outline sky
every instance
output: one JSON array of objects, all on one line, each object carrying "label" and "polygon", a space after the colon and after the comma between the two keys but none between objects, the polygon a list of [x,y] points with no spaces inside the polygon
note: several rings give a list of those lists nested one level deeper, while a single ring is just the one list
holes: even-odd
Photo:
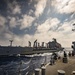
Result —
[{"label": "sky", "polygon": [[9,46],[10,43],[9,40],[13,40],[13,46],[26,46],[28,45],[28,41],[32,41],[31,42],[33,46],[33,42],[37,39],[37,40],[39,43],[43,42],[48,43],[46,42],[52,41],[52,38],[56,38],[59,43],[64,47],[71,47],[72,43],[72,41],[75,41],[75,32],[71,30],[74,28],[73,25],[75,22],[75,0],[0,0],[0,45],[7,46]]}]

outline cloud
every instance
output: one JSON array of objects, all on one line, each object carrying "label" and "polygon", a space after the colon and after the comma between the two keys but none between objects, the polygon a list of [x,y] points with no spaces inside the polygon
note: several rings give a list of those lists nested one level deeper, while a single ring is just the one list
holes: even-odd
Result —
[{"label": "cloud", "polygon": [[2,46],[6,45],[4,46],[9,46],[10,44],[9,40],[13,40],[13,46],[20,46],[18,45],[22,46],[21,41],[22,43],[22,39],[20,39],[21,37],[14,34],[15,35],[11,35],[14,33],[10,32],[9,33],[5,33],[4,35],[5,39],[0,39],[0,45],[4,45]]},{"label": "cloud", "polygon": [[32,21],[33,22],[35,18],[31,16],[27,15],[23,15],[23,19],[21,21],[21,25],[20,29],[24,29],[30,27],[32,25]]},{"label": "cloud", "polygon": [[[58,42],[62,44],[62,46],[67,47],[67,46],[70,47],[72,42],[74,39],[74,35],[75,33],[72,33],[71,30],[71,24],[75,21],[73,20],[69,22],[68,21],[62,24],[58,29],[59,30],[60,28],[60,32],[58,31],[54,31],[50,30],[49,31],[50,27],[54,27],[61,22],[56,18],[49,18],[51,19],[47,19],[43,24],[39,25],[38,24],[37,30],[34,35],[32,35],[26,34],[22,36],[17,36],[19,35],[14,34],[14,39],[13,37],[14,40],[13,45],[16,46],[14,45],[19,46],[19,45],[22,46],[28,46],[28,41],[31,41],[33,47],[34,40],[35,42],[36,38],[41,45],[41,42],[45,41],[44,42],[46,43],[52,40],[52,38],[56,38]],[[6,33],[5,36],[8,40],[12,38],[12,33]],[[9,41],[5,41],[8,42],[8,46],[9,45]],[[70,34],[65,34],[67,32]],[[61,29],[64,29],[62,32]],[[0,43],[3,44],[3,42]],[[55,22],[57,23],[52,23]],[[51,25],[50,23],[51,21]]]},{"label": "cloud", "polygon": [[[62,24],[61,25],[58,29],[59,30],[61,30],[59,31],[65,34],[66,32],[67,35],[71,33],[72,33],[73,24],[75,20],[74,19],[68,22],[69,21],[67,21]],[[62,32],[62,30],[63,30],[63,31]]]},{"label": "cloud", "polygon": [[9,10],[10,8],[10,13],[15,14],[20,14],[21,12],[21,8],[19,4],[14,0],[12,3],[10,2],[7,3]]},{"label": "cloud", "polygon": [[49,19],[48,19],[42,24],[37,27],[37,32],[40,32],[38,33],[43,32],[48,32],[50,28],[51,29],[56,28],[60,22],[61,21],[56,18],[51,18]]},{"label": "cloud", "polygon": [[7,22],[6,18],[0,15],[0,26],[6,25],[4,24]]},{"label": "cloud", "polygon": [[11,32],[7,33],[7,31],[4,35],[7,40],[11,40],[12,39],[13,41],[13,35],[12,34],[14,33]]},{"label": "cloud", "polygon": [[37,30],[37,32],[41,33],[46,32],[50,29],[50,25],[49,22],[50,20],[49,19],[47,20],[43,23],[44,24],[38,25]]},{"label": "cloud", "polygon": [[[33,36],[34,41],[36,38],[38,41],[39,42],[43,42],[44,41],[46,43],[52,40],[52,38],[59,36],[60,35],[55,35],[60,33],[58,32],[55,33],[54,31],[50,30],[49,29],[56,26],[57,26],[60,22],[61,21],[56,18],[50,18],[48,19],[43,23],[39,25],[38,23],[37,29],[34,35]],[[54,35],[54,36],[53,37],[53,35]]]},{"label": "cloud", "polygon": [[12,28],[16,27],[17,23],[17,21],[15,17],[12,17],[10,20],[9,24],[11,28],[12,26]]},{"label": "cloud", "polygon": [[14,28],[19,25],[20,27],[22,19],[20,19],[17,17],[12,17],[8,16],[9,22],[9,26],[12,28]]},{"label": "cloud", "polygon": [[61,21],[57,18],[52,18],[50,21],[50,28],[54,28],[58,27],[58,25],[60,22]]},{"label": "cloud", "polygon": [[[0,15],[0,40],[2,42],[2,41],[5,42],[5,40],[8,40],[13,38],[13,32],[10,31],[8,25],[6,23],[8,23],[8,19],[6,17],[3,17],[2,15]],[[11,18],[10,16],[9,19],[10,19],[10,25],[12,28],[16,26],[13,26],[15,23],[14,22],[17,22],[15,21],[15,18]],[[7,42],[7,41],[6,42]]]},{"label": "cloud", "polygon": [[[71,44],[74,39],[75,36],[73,32],[72,31],[72,25],[74,22],[74,20],[68,21],[70,22],[67,21],[63,23],[61,23],[59,19],[55,18],[49,18],[51,19],[47,19],[43,24],[39,25],[38,24],[37,30],[33,37],[34,39],[38,39],[38,42],[43,42],[43,41],[47,43],[47,42],[52,40],[52,38],[56,38],[59,43],[62,43],[60,44],[64,47],[71,47]],[[58,27],[57,32],[56,30],[52,31],[54,30],[49,30],[50,28],[54,29],[53,28],[57,27]],[[57,26],[60,25],[59,27]],[[63,29],[63,30],[62,31],[62,29]],[[59,32],[59,30],[60,30],[60,31]]]},{"label": "cloud", "polygon": [[61,29],[65,30],[61,32],[67,33],[68,31],[70,33],[72,30],[72,28],[70,24],[70,23],[65,22],[61,27]]},{"label": "cloud", "polygon": [[29,14],[30,16],[33,12],[32,8],[29,12]]},{"label": "cloud", "polygon": [[[6,33],[5,36],[7,39],[6,42],[8,42],[8,44],[6,44],[6,43],[4,44],[5,41],[4,40],[2,40],[3,42],[0,42],[1,45],[3,45],[3,44],[5,45],[6,44],[8,46],[10,43],[9,40],[13,40],[13,46],[28,46],[28,41],[31,41],[33,43],[34,40],[33,40],[33,37],[30,35],[29,34],[26,34],[22,36],[19,36],[15,34],[12,36],[12,33]],[[1,41],[1,40],[0,40]]]},{"label": "cloud", "polygon": [[46,4],[47,0],[39,0],[37,4],[35,6],[35,16],[38,17],[42,14],[46,6]]},{"label": "cloud", "polygon": [[7,22],[6,18],[1,15],[0,16],[0,35],[4,33],[2,32],[5,30],[5,26],[7,25],[5,25]]},{"label": "cloud", "polygon": [[[10,0],[7,1],[9,1],[7,5],[8,5],[7,11],[11,12],[10,13],[9,15],[6,11],[7,14],[5,14],[1,12],[2,15],[0,15],[0,44],[3,45],[10,45],[9,40],[12,39],[14,40],[13,45],[16,46],[14,45],[20,46],[18,45],[22,46],[26,46],[28,45],[28,41],[31,41],[33,46],[34,41],[37,39],[40,43],[44,41],[45,42],[47,43],[48,42],[52,40],[52,38],[56,38],[58,42],[62,45],[67,47],[68,46],[70,47],[71,46],[71,42],[75,40],[75,33],[73,32],[72,31],[72,24],[74,23],[75,19],[74,20],[75,12],[74,14],[75,10],[74,8],[75,6],[75,1],[73,0],[51,0],[52,3],[48,3],[50,2],[47,0],[31,0],[24,3],[23,4],[18,2],[15,0],[10,2]],[[17,31],[12,32],[11,29]],[[35,29],[34,35],[33,33],[32,35],[32,31],[34,31]],[[50,6],[45,4],[52,4]],[[12,27],[11,28],[10,30],[8,26]],[[20,35],[23,31],[24,34]],[[18,27],[16,26],[19,25]],[[33,28],[34,30],[32,30]],[[17,33],[18,31],[18,35]],[[26,3],[28,4],[25,4]],[[64,15],[66,16],[63,16]],[[10,25],[7,25],[8,24]],[[17,29],[19,30],[16,30]]]},{"label": "cloud", "polygon": [[18,14],[16,13],[20,14],[21,12],[20,6],[18,5],[17,4],[13,10],[13,14]]},{"label": "cloud", "polygon": [[62,0],[64,1],[60,0],[52,0],[52,6],[54,6],[57,12],[62,14],[63,13],[69,14],[70,13],[74,13],[75,11],[75,0]]}]

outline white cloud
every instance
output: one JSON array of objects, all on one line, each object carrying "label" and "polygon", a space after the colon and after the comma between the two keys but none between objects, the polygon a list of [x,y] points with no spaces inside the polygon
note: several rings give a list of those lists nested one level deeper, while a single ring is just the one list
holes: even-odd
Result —
[{"label": "white cloud", "polygon": [[9,24],[11,27],[15,27],[17,25],[17,21],[15,17],[12,17],[10,20]]},{"label": "white cloud", "polygon": [[6,18],[0,15],[0,35],[3,34],[3,30],[4,31],[6,27],[4,26],[6,26],[5,23],[7,22]]},{"label": "white cloud", "polygon": [[[67,21],[62,24],[61,25],[58,29],[59,31],[60,29],[60,32],[64,33],[65,35],[65,33],[69,34],[72,33],[73,24],[75,20],[72,20],[68,22],[69,21]],[[62,30],[64,31],[61,31]]]},{"label": "white cloud", "polygon": [[49,19],[47,20],[42,24],[37,27],[37,32],[41,33],[46,32],[50,29]]},{"label": "white cloud", "polygon": [[8,40],[4,40],[0,39],[0,45],[3,46],[8,46],[9,45],[9,41]]},{"label": "white cloud", "polygon": [[58,13],[66,13],[66,14],[70,13],[74,13],[75,11],[75,0],[62,0],[64,1],[60,0],[53,0],[52,3],[52,4],[56,9]]},{"label": "white cloud", "polygon": [[[41,45],[41,42],[45,41],[44,42],[46,43],[52,40],[52,38],[56,38],[59,43],[62,43],[60,44],[64,47],[71,47],[71,44],[74,39],[75,35],[75,33],[72,33],[71,28],[72,25],[71,24],[75,21],[73,20],[69,22],[66,22],[61,25],[58,30],[60,29],[65,29],[62,31],[60,30],[60,32],[58,31],[54,31],[50,30],[49,32],[49,28],[51,27],[54,27],[61,22],[56,18],[51,19],[51,18],[47,20],[42,24],[37,27],[37,30],[34,35],[25,34],[25,35],[21,37],[15,36],[15,40],[14,41],[16,42],[13,42],[17,45],[28,46],[28,41],[31,41],[33,47],[33,43],[37,38],[38,42],[40,42]],[[67,33],[69,34],[64,34]]]},{"label": "white cloud", "polygon": [[14,38],[12,34],[14,33],[11,32],[9,33],[5,33],[4,37],[5,35],[5,41],[4,39],[0,39],[0,45],[2,45],[9,46],[10,44],[9,40],[13,40],[13,46],[23,46],[22,43],[21,44],[23,37],[21,40],[21,37],[14,34]]},{"label": "white cloud", "polygon": [[50,27],[57,27],[60,22],[60,20],[56,18],[54,18],[50,20]]},{"label": "white cloud", "polygon": [[6,32],[4,36],[5,36],[6,39],[11,40],[12,39],[13,41],[13,35],[11,34],[14,34],[10,32],[8,33]]},{"label": "white cloud", "polygon": [[29,12],[29,14],[30,16],[33,12],[32,8]]},{"label": "white cloud", "polygon": [[8,2],[8,8],[10,9],[10,13],[15,14],[20,14],[21,12],[21,8],[19,4],[15,1],[11,2],[13,3]]},{"label": "white cloud", "polygon": [[35,6],[35,10],[36,8],[35,12],[35,16],[38,17],[42,14],[46,6],[46,4],[47,0],[39,0],[37,4]]},{"label": "white cloud", "polygon": [[17,4],[13,10],[13,14],[18,14],[16,13],[20,14],[21,12],[20,6],[18,5]]},{"label": "white cloud", "polygon": [[[74,23],[75,19],[68,22],[68,19],[65,20],[64,23],[60,23],[60,20],[57,18],[50,18],[48,19],[43,23],[39,25],[39,21],[38,23],[34,23],[35,27],[37,27],[37,29],[34,35],[24,34],[26,35],[20,36],[19,36],[13,33],[8,30],[8,27],[5,27],[5,23],[7,22],[6,18],[2,16],[0,16],[0,35],[3,34],[4,38],[6,38],[5,40],[1,40],[0,38],[0,44],[7,45],[7,42],[9,46],[9,43],[10,45],[9,40],[12,39],[14,40],[13,44],[19,46],[19,45],[24,46],[28,45],[28,41],[31,41],[33,45],[33,43],[37,38],[38,42],[43,42],[43,41],[47,43],[47,42],[52,40],[52,38],[56,38],[59,43],[61,43],[61,45],[68,47],[70,47],[73,40],[74,42],[75,38],[75,33],[71,31],[72,29],[72,24]],[[35,5],[35,9],[34,13],[32,9],[31,9],[28,14],[30,15],[26,15],[26,14],[22,16],[22,19],[20,19],[16,17],[10,17],[10,14],[8,18],[11,21],[9,22],[11,27],[13,28],[17,26],[15,25],[20,25],[20,29],[23,30],[21,29],[29,28],[32,24],[34,20],[42,14],[46,6],[46,1],[48,0],[38,0],[40,1],[36,0],[39,2]],[[57,12],[60,13],[71,13],[75,12],[75,8],[74,10],[75,4],[75,0],[52,0],[52,6],[54,6]],[[12,14],[20,14],[21,12],[21,8],[18,4],[18,3],[14,1],[15,2],[11,3],[8,4],[9,8],[10,9]],[[35,15],[35,17],[30,16],[33,12]],[[58,30],[56,32],[55,29],[56,28],[58,27]],[[74,15],[74,13],[71,17],[72,20]],[[49,10],[47,14],[51,12],[51,10]],[[31,0],[31,4],[32,2],[32,0]],[[60,25],[59,28],[58,25],[59,25]],[[62,18],[60,15],[59,16]],[[7,40],[9,41],[6,41]]]},{"label": "white cloud", "polygon": [[4,24],[7,22],[6,18],[0,15],[0,26],[6,25]]},{"label": "white cloud", "polygon": [[22,19],[20,19],[17,17],[8,17],[9,21],[9,24],[11,28],[15,28],[16,26],[21,25],[21,23]]},{"label": "white cloud", "polygon": [[56,37],[54,38],[58,37],[57,38],[60,36],[56,34],[59,34],[59,32],[55,32],[48,30],[51,28],[57,26],[58,23],[59,25],[60,21],[56,18],[52,18],[54,19],[51,18],[49,19],[47,19],[43,24],[39,25],[38,24],[37,31],[35,33],[33,37],[34,40],[37,39],[39,43],[40,42],[44,42],[43,41],[46,43],[52,40],[52,38]]},{"label": "white cloud", "polygon": [[50,28],[54,28],[57,27],[60,22],[57,18],[53,18],[51,19],[52,18],[48,19],[42,24],[37,27],[37,32],[48,32]]},{"label": "white cloud", "polygon": [[31,26],[33,21],[34,21],[35,18],[31,16],[27,15],[24,15],[22,20],[21,21],[21,25],[20,29],[22,29],[27,28]]},{"label": "white cloud", "polygon": [[[50,19],[52,18],[48,19],[43,23],[44,24],[38,25],[37,30],[33,37],[34,39],[38,39],[38,42],[43,42],[43,41],[47,43],[47,42],[52,40],[52,38],[56,38],[59,43],[62,43],[60,44],[64,47],[71,47],[71,44],[73,40],[74,42],[75,33],[72,32],[72,25],[74,22],[74,20],[70,21],[71,22],[66,21],[66,22],[60,24],[60,27],[59,27],[57,31],[55,31],[49,30],[50,28],[57,27],[60,22],[61,21],[56,18]],[[60,28],[60,31],[58,31],[59,30]],[[63,28],[63,32],[62,30]]]},{"label": "white cloud", "polygon": [[[13,46],[28,46],[28,41],[31,41],[33,44],[33,40],[34,41],[32,36],[28,34],[22,35],[24,36],[19,36],[15,34],[14,33],[12,37],[12,33],[7,33],[6,32],[5,37],[7,39],[6,43],[7,42],[9,43],[5,45],[8,45],[10,44],[9,40],[13,40]],[[4,45],[6,44],[4,44],[4,40],[2,40]],[[2,43],[1,41],[0,44]]]}]

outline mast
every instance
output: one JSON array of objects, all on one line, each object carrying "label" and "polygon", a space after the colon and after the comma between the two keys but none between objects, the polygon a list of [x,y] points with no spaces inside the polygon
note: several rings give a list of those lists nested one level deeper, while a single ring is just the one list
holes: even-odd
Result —
[{"label": "mast", "polygon": [[73,25],[72,31],[75,31],[75,22]]},{"label": "mast", "polygon": [[10,46],[12,46],[13,40],[9,40],[10,42]]}]

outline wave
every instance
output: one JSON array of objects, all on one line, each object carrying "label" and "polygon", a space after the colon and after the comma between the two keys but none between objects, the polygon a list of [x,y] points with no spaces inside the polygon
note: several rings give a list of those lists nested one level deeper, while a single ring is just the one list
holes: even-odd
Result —
[{"label": "wave", "polygon": [[23,60],[23,64],[29,64],[30,63],[32,59],[28,60],[30,61],[24,62]]},{"label": "wave", "polygon": [[27,71],[25,75],[28,75],[29,71],[28,73]]},{"label": "wave", "polygon": [[39,53],[41,54],[37,54],[29,55],[25,55],[26,57],[30,57],[41,56],[51,55],[53,53],[42,53],[44,54]]},{"label": "wave", "polygon": [[28,66],[25,68],[20,70],[20,71],[24,71],[28,69],[30,67]]}]

